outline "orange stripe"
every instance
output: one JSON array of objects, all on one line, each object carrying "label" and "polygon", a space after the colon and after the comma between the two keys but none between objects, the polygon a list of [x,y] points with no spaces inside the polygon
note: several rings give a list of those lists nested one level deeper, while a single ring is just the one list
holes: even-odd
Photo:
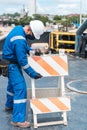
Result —
[{"label": "orange stripe", "polygon": [[54,67],[53,69],[46,61],[43,61],[45,60],[40,57],[32,57],[33,59],[34,60],[43,68],[51,75],[55,75],[56,76],[60,75],[55,69],[54,71]]},{"label": "orange stripe", "polygon": [[58,64],[67,72],[68,72],[68,65],[61,57],[57,56],[52,56],[53,60],[55,60],[57,63]]},{"label": "orange stripe", "polygon": [[39,62],[37,61],[41,59],[41,57],[39,56],[32,56],[33,59],[37,62]]},{"label": "orange stripe", "polygon": [[31,99],[31,103],[37,107],[41,112],[51,112],[50,109],[49,109],[41,102],[37,99],[33,99],[32,101]]},{"label": "orange stripe", "polygon": [[61,110],[69,110],[69,108],[57,98],[49,98],[50,101],[54,104]]}]

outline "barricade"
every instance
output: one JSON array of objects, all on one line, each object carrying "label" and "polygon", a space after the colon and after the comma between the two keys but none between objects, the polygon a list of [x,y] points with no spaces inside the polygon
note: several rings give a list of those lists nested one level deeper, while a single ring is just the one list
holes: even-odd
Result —
[{"label": "barricade", "polygon": [[[67,56],[64,54],[60,55],[56,54],[57,55],[48,55],[36,56],[32,56],[28,57],[28,60],[31,67],[38,72],[40,72],[43,77],[48,77],[50,78],[52,76],[58,76],[58,86],[55,88],[41,88],[36,89],[35,86],[35,80],[33,79],[31,79],[31,83],[32,89],[29,94],[29,96],[31,92],[30,106],[33,112],[34,129],[40,126],[53,125],[58,124],[62,124],[67,125],[67,116],[66,112],[71,110],[70,99],[70,97],[66,96],[65,93],[65,89],[64,76],[67,75],[68,75],[68,69]],[[50,113],[48,114],[55,113],[57,112],[59,113],[62,112],[63,116],[62,114],[63,119],[62,120],[47,122],[38,122],[37,120],[37,116],[40,114],[43,114]],[[39,95],[40,94],[42,95]]]}]

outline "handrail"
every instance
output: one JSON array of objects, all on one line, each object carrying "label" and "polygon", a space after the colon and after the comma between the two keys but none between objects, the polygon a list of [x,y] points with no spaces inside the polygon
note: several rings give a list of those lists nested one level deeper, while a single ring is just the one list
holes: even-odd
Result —
[{"label": "handrail", "polygon": [[[63,50],[64,48],[66,52],[74,52],[75,50],[74,48],[75,44],[75,37],[76,33],[74,32],[63,32],[53,31],[55,32],[51,32],[50,37],[50,48],[55,50],[56,52],[60,51],[58,50],[62,48]],[[66,37],[66,39],[63,38]],[[72,40],[71,38],[72,36]]]}]

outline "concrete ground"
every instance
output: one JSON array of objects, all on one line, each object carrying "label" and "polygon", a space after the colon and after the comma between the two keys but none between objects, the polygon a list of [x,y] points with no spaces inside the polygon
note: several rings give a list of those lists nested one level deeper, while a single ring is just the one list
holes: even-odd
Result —
[{"label": "concrete ground", "polygon": [[1,26],[0,24],[0,36],[5,35],[7,35],[8,32],[12,30],[13,27],[9,26]]},{"label": "concrete ground", "polygon": [[[72,87],[78,90],[78,89],[82,91],[84,91],[83,90],[87,92],[87,59],[82,59],[78,58],[78,59],[74,57],[68,56],[69,74],[69,75],[65,77],[66,94],[70,96],[71,98],[71,111],[67,112],[67,118],[68,122],[67,126],[61,125],[57,125],[41,127],[37,128],[36,130],[87,130],[87,94],[83,94],[69,90],[67,88],[67,83],[68,83],[72,81],[74,82],[70,84]],[[6,93],[7,78],[0,76],[0,130],[20,130],[23,128],[14,127],[10,124],[11,120],[12,113],[11,112],[9,113],[5,112],[4,107],[5,109]],[[57,77],[53,77],[49,78],[43,78],[39,80],[36,81],[36,87],[40,86],[42,87],[46,86],[49,87],[53,87],[57,86]],[[29,105],[29,101],[27,104],[27,117],[28,119],[31,123],[31,127],[26,129],[27,130],[34,130],[33,123],[32,114]],[[45,118],[44,116],[44,120],[50,120],[50,118],[58,119],[57,118],[57,114],[55,114],[51,117],[48,115],[47,114]],[[25,74],[24,73],[26,81],[28,87],[30,87],[30,78]],[[40,116],[38,120],[41,121],[43,120],[43,117]]]}]

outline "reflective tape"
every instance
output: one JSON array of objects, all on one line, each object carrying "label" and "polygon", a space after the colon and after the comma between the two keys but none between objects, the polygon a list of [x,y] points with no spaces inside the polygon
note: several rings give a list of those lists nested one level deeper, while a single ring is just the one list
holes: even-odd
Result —
[{"label": "reflective tape", "polygon": [[11,38],[10,41],[12,42],[16,40],[26,40],[25,37],[21,36],[15,36]]},{"label": "reflective tape", "polygon": [[27,99],[21,99],[19,100],[14,100],[14,104],[26,103]]},{"label": "reflective tape", "polygon": [[26,65],[21,67],[24,69],[27,69],[29,66],[29,64]]},{"label": "reflective tape", "polygon": [[11,96],[15,95],[13,94],[15,93],[12,93],[8,91],[7,90],[7,94]]}]

